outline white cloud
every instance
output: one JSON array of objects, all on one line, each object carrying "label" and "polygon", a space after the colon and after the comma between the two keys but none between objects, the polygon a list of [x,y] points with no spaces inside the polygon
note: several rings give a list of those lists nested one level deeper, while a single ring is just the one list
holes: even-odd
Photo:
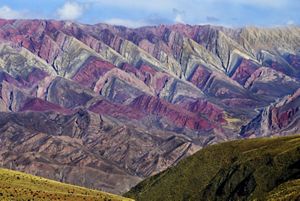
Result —
[{"label": "white cloud", "polygon": [[126,8],[131,8],[136,9],[136,8],[155,11],[169,10],[169,9],[174,7],[182,9],[183,8],[188,8],[187,4],[188,5],[193,5],[196,7],[210,5],[214,5],[217,3],[225,3],[229,5],[231,4],[242,5],[251,5],[257,7],[267,6],[268,7],[279,7],[284,6],[292,2],[293,0],[187,0],[150,0],[112,0],[79,0],[80,2],[85,3],[99,3],[100,5],[107,6]]},{"label": "white cloud", "polygon": [[62,7],[57,10],[57,13],[59,17],[59,19],[66,20],[73,20],[77,19],[82,16],[84,9],[85,8],[81,5],[75,2],[66,2]]},{"label": "white cloud", "polygon": [[157,11],[155,12],[170,10],[171,7],[177,6],[178,2],[185,1],[183,0],[135,0],[79,0],[80,2],[85,3],[95,3],[100,5],[103,6],[118,7],[124,9],[140,9],[150,11]]},{"label": "white cloud", "polygon": [[120,25],[132,28],[134,28],[150,25],[150,24],[143,20],[133,20],[117,18],[113,18],[111,19],[105,20],[104,22],[108,24],[116,25]]},{"label": "white cloud", "polygon": [[288,20],[290,21],[287,21],[287,25],[294,25],[296,23],[292,20]]},{"label": "white cloud", "polygon": [[175,8],[173,8],[173,12],[175,16],[174,21],[176,23],[185,23],[184,21],[185,11],[179,10]]},{"label": "white cloud", "polygon": [[[286,0],[216,0],[219,1],[226,2],[230,3],[239,4],[249,5],[259,7],[281,7],[286,5],[288,1]],[[212,0],[207,0],[210,1]]]},{"label": "white cloud", "polygon": [[177,23],[185,23],[183,19],[182,15],[178,14],[175,16],[174,22]]},{"label": "white cloud", "polygon": [[28,17],[25,12],[21,11],[18,11],[14,10],[7,6],[4,6],[0,7],[0,18],[9,19],[13,19],[28,18]]}]

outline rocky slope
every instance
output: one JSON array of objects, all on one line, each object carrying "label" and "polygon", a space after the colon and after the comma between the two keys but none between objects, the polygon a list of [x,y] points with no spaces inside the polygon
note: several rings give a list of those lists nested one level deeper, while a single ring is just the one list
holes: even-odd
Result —
[{"label": "rocky slope", "polygon": [[145,180],[133,188],[125,195],[132,198],[143,201],[168,200],[249,200],[298,200],[300,195],[299,188],[300,168],[299,164],[300,152],[300,136],[290,136],[287,137],[251,139],[228,142],[210,146],[201,150],[192,156],[181,161],[178,165]]},{"label": "rocky slope", "polygon": [[[210,26],[166,25],[133,29],[103,24],[87,25],[66,21],[36,20],[0,20],[0,121],[1,129],[0,140],[1,166],[24,171],[49,178],[118,193],[124,192],[143,178],[152,175],[178,163],[182,159],[207,145],[239,138],[266,135],[283,135],[295,133],[299,127],[297,119],[298,110],[297,91],[300,85],[300,27],[292,27],[261,29],[252,27],[237,29]],[[39,171],[40,166],[48,171]],[[284,99],[294,99],[290,103]],[[272,119],[266,118],[271,113]]]},{"label": "rocky slope", "polygon": [[21,170],[32,174],[39,175],[61,181],[90,187],[120,193],[129,188],[144,177],[151,175],[153,173],[173,164],[187,154],[191,153],[199,148],[192,144],[192,140],[187,137],[173,133],[169,133],[158,130],[148,130],[142,127],[136,128],[134,124],[124,124],[117,120],[104,116],[100,116],[94,113],[80,110],[73,114],[66,115],[55,112],[42,112],[4,113],[0,115],[0,120],[1,134],[0,138],[1,150],[1,166],[12,169]]},{"label": "rocky slope", "polygon": [[246,125],[242,127],[240,134],[245,137],[267,136],[274,135],[286,135],[294,133],[299,133],[300,123],[299,119],[300,95],[300,88],[293,94],[285,97],[265,108],[259,113],[259,115]]}]

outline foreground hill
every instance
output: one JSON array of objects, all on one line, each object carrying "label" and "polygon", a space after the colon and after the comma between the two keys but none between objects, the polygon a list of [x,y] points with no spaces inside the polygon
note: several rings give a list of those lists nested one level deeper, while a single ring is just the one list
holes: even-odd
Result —
[{"label": "foreground hill", "polygon": [[183,160],[176,166],[168,169],[161,173],[145,180],[133,188],[126,195],[126,196],[145,201],[164,200],[249,200],[296,200],[300,198],[300,136],[271,138],[267,139],[263,138],[259,139],[242,140],[224,143],[208,147],[198,152],[194,155]]},{"label": "foreground hill", "polygon": [[98,191],[71,185],[58,182],[30,175],[15,171],[4,169],[0,169],[0,200],[38,200],[42,201],[61,200],[68,200],[77,201],[81,200],[96,201],[129,201],[132,199],[125,198],[115,195]]}]

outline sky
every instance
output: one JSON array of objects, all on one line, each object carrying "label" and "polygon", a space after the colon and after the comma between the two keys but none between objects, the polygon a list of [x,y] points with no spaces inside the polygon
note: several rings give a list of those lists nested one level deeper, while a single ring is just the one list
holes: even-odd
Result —
[{"label": "sky", "polygon": [[233,27],[252,26],[262,26],[266,27],[290,25],[300,25],[300,0],[0,0],[0,18],[11,19],[46,19],[69,20],[87,24],[106,23],[131,27],[137,27],[150,25],[169,24],[181,23],[188,24],[209,24]]}]

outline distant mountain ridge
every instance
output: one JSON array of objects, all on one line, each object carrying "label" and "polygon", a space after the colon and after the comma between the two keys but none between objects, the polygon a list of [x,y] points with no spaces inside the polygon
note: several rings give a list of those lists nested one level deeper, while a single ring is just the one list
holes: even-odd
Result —
[{"label": "distant mountain ridge", "polygon": [[[66,21],[40,20],[0,20],[0,112],[1,133],[0,138],[1,166],[25,171],[49,178],[118,193],[124,192],[142,179],[166,169],[205,146],[228,140],[260,136],[287,135],[297,133],[299,126],[299,105],[297,101],[284,101],[297,96],[300,85],[300,27],[264,28],[250,27],[235,29],[214,26],[164,25],[134,29],[104,24],[87,25]],[[40,166],[46,168],[47,172],[37,171]],[[92,180],[79,179],[81,175]],[[97,183],[91,178],[101,178]],[[274,118],[270,122],[270,115]]]}]

